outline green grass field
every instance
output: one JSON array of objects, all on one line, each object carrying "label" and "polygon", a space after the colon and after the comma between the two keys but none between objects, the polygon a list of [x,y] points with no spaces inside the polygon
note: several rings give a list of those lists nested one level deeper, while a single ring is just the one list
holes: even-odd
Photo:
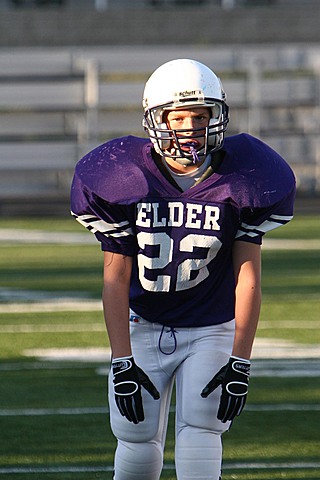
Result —
[{"label": "green grass field", "polygon": [[[0,437],[0,479],[23,480],[111,480],[115,441],[109,427],[107,411],[107,362],[96,358],[69,359],[58,357],[46,358],[45,353],[52,349],[75,349],[102,348],[108,346],[101,308],[96,306],[101,294],[102,270],[102,255],[98,243],[90,245],[19,243],[24,234],[20,231],[16,241],[1,242],[1,230],[16,228],[26,231],[36,230],[86,233],[73,219],[23,219],[0,219]],[[230,432],[224,436],[224,480],[319,480],[320,418],[320,359],[314,353],[320,344],[320,249],[308,248],[308,240],[320,239],[320,216],[296,217],[288,226],[270,234],[267,238],[303,240],[301,249],[267,249],[263,251],[263,284],[264,300],[257,340],[275,346],[284,341],[290,352],[305,351],[301,359],[254,359],[247,408],[235,422]],[[174,480],[174,413],[171,413],[165,456],[165,467],[161,479]],[[80,309],[85,299],[94,302],[92,307]],[[74,302],[65,309],[61,300]]]}]

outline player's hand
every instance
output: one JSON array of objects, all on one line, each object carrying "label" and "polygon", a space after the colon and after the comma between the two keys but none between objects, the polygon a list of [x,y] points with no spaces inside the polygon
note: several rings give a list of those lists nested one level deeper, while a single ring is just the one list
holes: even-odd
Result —
[{"label": "player's hand", "polygon": [[121,414],[127,418],[130,422],[137,424],[144,420],[144,413],[141,394],[141,386],[143,386],[154,399],[159,399],[160,395],[156,388],[146,374],[136,365],[132,356],[116,359],[112,361],[112,367],[115,398],[117,406]]},{"label": "player's hand", "polygon": [[217,417],[224,423],[234,419],[234,417],[240,415],[245,405],[248,391],[248,386],[250,371],[250,361],[231,356],[228,363],[224,366],[219,371],[206,386],[201,393],[201,397],[205,398],[215,390],[220,384],[222,387],[222,391],[220,399],[220,403]]}]

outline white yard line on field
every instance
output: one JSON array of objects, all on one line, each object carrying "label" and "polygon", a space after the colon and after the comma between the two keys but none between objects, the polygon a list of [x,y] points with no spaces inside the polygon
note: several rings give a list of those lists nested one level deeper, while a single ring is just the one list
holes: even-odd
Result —
[{"label": "white yard line on field", "polygon": [[320,250],[320,240],[316,239],[308,239],[304,240],[300,239],[271,239],[265,238],[262,245],[263,250]]},{"label": "white yard line on field", "polygon": [[[32,324],[0,324],[0,333],[12,334],[19,333],[35,333],[46,332],[50,333],[65,332],[80,332],[85,331],[89,332],[96,331],[104,331],[105,329],[103,322],[89,323],[54,324],[50,323]],[[281,322],[265,322],[259,325],[259,331],[272,328],[277,329],[300,329],[304,330],[308,329],[312,330],[316,330],[320,328],[320,321],[313,321],[300,323],[296,321],[291,321],[281,320]],[[39,309],[32,310],[28,310],[28,312],[46,312],[57,311],[54,309],[41,309],[39,306]],[[18,310],[13,313],[25,313],[25,310]],[[88,306],[88,311],[92,311],[91,310]]]},{"label": "white yard line on field", "polygon": [[[73,232],[54,232],[39,230],[0,228],[0,243],[11,245],[24,243],[39,244],[89,244],[87,245],[97,244],[97,241],[94,235],[88,232],[81,233]],[[273,239],[265,238],[263,241],[263,249],[301,249],[303,250],[308,249],[320,249],[320,241],[316,239]]]},{"label": "white yard line on field", "polygon": [[[280,360],[312,359],[320,362],[320,344],[310,345],[299,344],[292,341],[288,341],[275,339],[260,338],[256,338],[253,349],[252,360],[277,360],[278,364]],[[110,357],[110,349],[106,348],[95,348],[70,348],[66,349],[60,348],[28,349],[23,351],[23,355],[30,357],[35,357],[42,361],[83,361],[100,362],[109,361]],[[308,366],[304,374],[308,376]]]},{"label": "white yard line on field", "polygon": [[75,415],[89,415],[104,414],[108,414],[109,410],[105,407],[88,407],[84,408],[36,408],[14,409],[0,409],[0,416],[4,417],[35,416],[52,416]]},{"label": "white yard line on field", "polygon": [[295,341],[264,338],[255,338],[253,347],[252,356],[253,359],[301,359],[305,358],[320,359],[320,344],[302,344],[294,342]]},{"label": "white yard line on field", "polygon": [[[0,313],[31,313],[52,312],[75,311],[102,311],[102,302],[93,300],[92,301],[88,300],[57,300],[55,301],[31,302],[8,303],[0,304]],[[0,296],[1,298],[1,291]]]},{"label": "white yard line on field", "polygon": [[[75,408],[69,407],[71,408],[36,408],[14,409],[0,409],[0,417],[21,417],[44,416],[63,416],[86,415],[107,415],[110,410],[106,407],[95,407]],[[320,405],[316,404],[260,404],[250,405],[248,402],[244,410],[248,412],[260,412],[289,411],[312,412],[320,411]],[[175,406],[170,406],[170,412],[175,414]]]},{"label": "white yard line on field", "polygon": [[99,323],[93,323],[87,324],[83,323],[73,324],[28,324],[6,325],[0,325],[0,333],[12,334],[21,333],[56,333],[91,332],[97,332],[106,331],[106,327],[104,326],[103,322]]},{"label": "white yard line on field", "polygon": [[258,327],[259,331],[262,330],[271,329],[271,328],[275,330],[280,328],[281,329],[297,329],[306,330],[310,329],[314,330],[320,329],[320,320],[310,321],[302,320],[304,321],[298,320],[285,320],[281,319],[279,322],[279,320],[273,321],[269,321],[265,320],[260,322]]},{"label": "white yard line on field", "polygon": [[39,230],[18,229],[0,228],[0,241],[1,243],[13,245],[14,244],[92,244],[97,243],[96,237],[92,234],[83,230],[83,233],[63,232],[54,232]]},{"label": "white yard line on field", "polygon": [[[50,357],[48,352],[43,350],[38,353],[43,355],[34,361],[12,361],[0,362],[0,371],[4,372],[17,371],[49,370],[90,369],[95,368],[97,375],[108,375],[111,357],[111,353],[110,349],[104,348],[98,349],[90,348],[86,350],[82,349],[61,350],[61,352],[56,349]],[[272,359],[253,359],[251,376],[260,377],[302,377],[320,377],[320,358],[280,359]]]},{"label": "white yard line on field", "polygon": [[55,362],[60,361],[69,362],[103,363],[101,364],[110,363],[111,357],[111,348],[87,347],[85,348],[53,348],[31,349],[27,349],[22,352],[24,356],[37,358],[41,362]]},{"label": "white yard line on field", "polygon": [[[0,475],[13,474],[33,474],[66,473],[86,473],[113,472],[113,466],[104,465],[86,466],[64,466],[55,466],[15,467],[17,466],[0,468]],[[270,463],[264,462],[253,462],[249,463],[241,462],[225,462],[223,465],[223,470],[266,470],[275,469],[273,470],[315,469],[320,468],[320,462],[302,462],[274,462]],[[175,468],[174,464],[164,464],[163,469],[166,470],[174,470]]]}]

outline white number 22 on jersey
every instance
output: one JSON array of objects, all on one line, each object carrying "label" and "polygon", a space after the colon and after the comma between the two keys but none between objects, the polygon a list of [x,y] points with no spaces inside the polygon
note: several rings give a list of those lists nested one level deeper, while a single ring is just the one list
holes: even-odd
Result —
[{"label": "white number 22 on jersey", "polygon": [[[209,273],[207,266],[216,255],[221,247],[221,241],[215,236],[211,236],[195,234],[188,234],[179,242],[179,251],[193,253],[195,248],[201,248],[206,250],[206,258],[192,258],[183,260],[178,266],[175,290],[178,291],[189,289],[197,285],[208,277]],[[169,275],[158,275],[156,280],[150,280],[145,276],[146,270],[163,269],[171,263],[173,254],[173,239],[165,232],[152,233],[144,232],[140,232],[137,237],[140,248],[144,249],[148,246],[157,246],[157,256],[151,257],[141,253],[138,256],[139,277],[141,284],[146,291],[168,292],[170,288],[172,279]]]}]

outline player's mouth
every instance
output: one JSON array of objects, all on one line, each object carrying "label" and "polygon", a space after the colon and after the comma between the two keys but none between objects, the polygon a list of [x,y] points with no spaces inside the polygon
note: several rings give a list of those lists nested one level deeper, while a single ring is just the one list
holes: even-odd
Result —
[{"label": "player's mouth", "polygon": [[180,142],[180,147],[182,150],[186,150],[189,152],[191,152],[195,150],[197,150],[202,147],[201,146],[199,142],[195,140],[181,141],[180,139],[179,144]]}]

